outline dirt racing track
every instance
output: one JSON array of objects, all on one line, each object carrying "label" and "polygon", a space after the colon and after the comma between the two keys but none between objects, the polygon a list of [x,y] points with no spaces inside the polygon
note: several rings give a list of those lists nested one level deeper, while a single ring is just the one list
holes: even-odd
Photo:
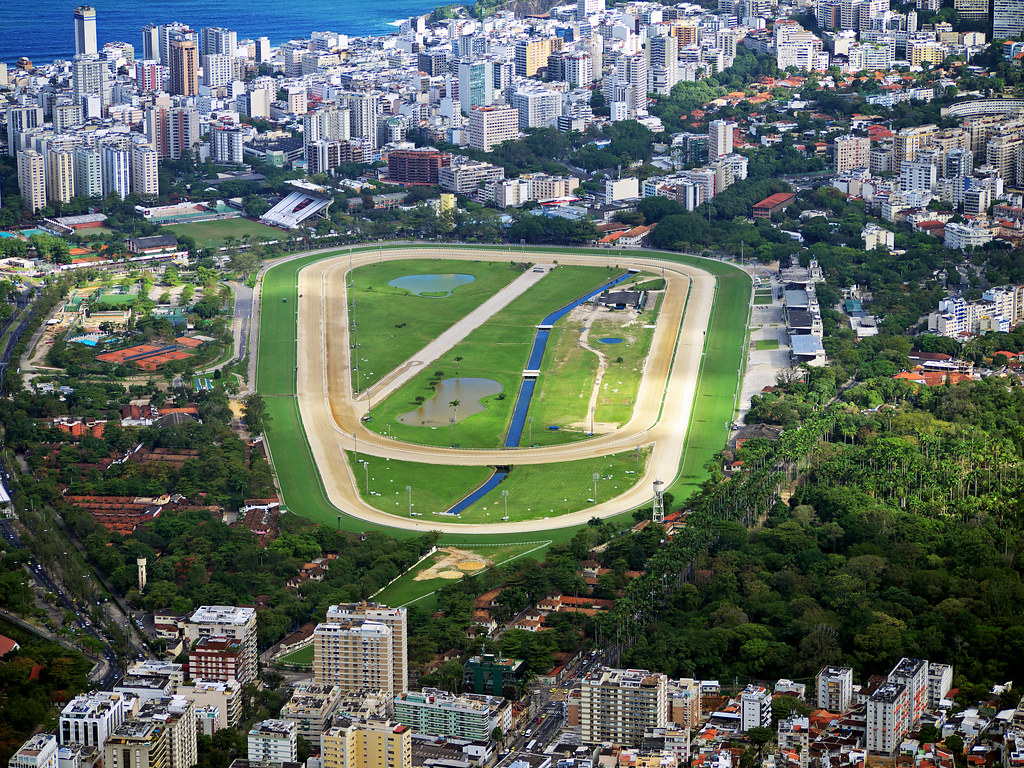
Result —
[{"label": "dirt racing track", "polygon": [[[509,261],[509,253],[496,250],[449,250],[404,248],[338,256],[313,263],[298,273],[297,396],[303,427],[330,502],[350,516],[377,524],[415,530],[470,534],[519,533],[582,525],[592,518],[613,516],[650,502],[655,479],[671,484],[679,469],[700,370],[705,336],[714,300],[716,281],[712,275],[695,267],[656,259],[588,253],[531,253],[531,261],[544,266],[557,264],[630,268],[654,272],[664,271],[667,289],[631,420],[619,429],[582,442],[539,448],[466,450],[420,446],[393,440],[366,429],[361,420],[370,405],[394,391],[410,376],[451,347],[500,308],[501,301],[487,302],[445,334],[446,342],[430,344],[368,391],[357,398],[352,395],[346,274],[351,269],[382,261],[420,258],[477,261]],[[361,497],[344,452],[356,449],[363,455],[433,464],[476,466],[541,464],[593,458],[629,450],[641,445],[652,447],[644,476],[627,492],[584,510],[547,519],[487,524],[463,524],[388,514],[369,506]]]}]

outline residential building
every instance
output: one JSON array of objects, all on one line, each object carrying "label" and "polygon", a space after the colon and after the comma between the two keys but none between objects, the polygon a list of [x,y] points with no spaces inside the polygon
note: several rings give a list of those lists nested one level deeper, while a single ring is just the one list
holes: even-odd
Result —
[{"label": "residential building", "polygon": [[648,39],[646,49],[648,59],[649,91],[661,95],[668,95],[678,81],[678,40],[675,36],[668,34],[659,34]]},{"label": "residential building", "polygon": [[148,59],[134,61],[134,68],[136,85],[141,93],[151,93],[155,91],[163,90],[163,77],[164,69],[157,61]]},{"label": "residential building", "polygon": [[522,77],[534,77],[538,70],[546,66],[549,54],[561,44],[560,39],[551,39],[529,40],[531,39],[517,40],[514,55],[515,75]]},{"label": "residential building", "polygon": [[451,156],[432,148],[424,148],[411,150],[394,150],[388,153],[387,160],[387,177],[390,182],[401,184],[405,186],[426,186],[438,184],[440,168],[451,166]]},{"label": "residential building", "polygon": [[159,159],[156,151],[146,143],[141,141],[135,141],[131,147],[131,192],[146,196],[157,196],[159,192],[159,183],[158,174]]},{"label": "residential building", "polygon": [[668,720],[681,728],[697,728],[701,720],[702,692],[701,681],[689,678],[669,681],[667,693],[669,709],[668,714]]},{"label": "residential building", "polygon": [[343,691],[356,691],[368,689],[387,689],[393,696],[395,689],[391,629],[381,622],[355,619],[343,622],[331,622],[318,624],[314,633],[314,655],[313,664],[314,680],[320,685],[339,685]]},{"label": "residential building", "polygon": [[494,696],[506,696],[510,698],[514,695],[516,681],[521,672],[524,661],[515,659],[503,658],[499,655],[485,654],[470,657],[464,666],[464,675],[463,682],[464,688],[478,694],[490,694]]},{"label": "residential building", "polygon": [[818,707],[837,714],[846,712],[851,707],[853,696],[853,668],[833,666],[829,665],[823,668],[816,677],[816,699]]},{"label": "residential building", "polygon": [[[391,644],[392,665],[394,677],[392,689],[396,694],[408,689],[408,675],[407,646],[408,620],[406,608],[393,608],[382,604],[363,601],[363,602],[333,605],[327,609],[326,618],[328,622],[343,622],[355,620],[367,620],[381,623],[389,628],[391,633]],[[376,689],[388,686],[367,686]]]},{"label": "residential building", "polygon": [[909,708],[908,713],[909,722],[908,727],[912,729],[917,725],[928,704],[928,673],[929,665],[927,660],[902,658],[890,672],[887,677],[888,681],[903,684],[907,690]]},{"label": "residential building", "polygon": [[74,8],[75,52],[76,56],[97,54],[96,17],[96,11],[94,7],[83,5]]},{"label": "residential building", "polygon": [[563,110],[562,93],[541,87],[529,87],[524,89],[517,90],[513,95],[512,104],[518,112],[518,128],[522,130],[551,127],[555,125]]},{"label": "residential building", "polygon": [[188,660],[189,676],[194,679],[217,681],[237,681],[243,654],[243,642],[235,638],[220,636],[202,636],[189,651]]},{"label": "residential building", "polygon": [[513,723],[511,702],[505,698],[478,694],[453,695],[445,691],[431,688],[426,688],[418,692],[406,692],[398,695],[394,701],[394,720],[408,726],[417,734],[441,736],[478,741],[487,741],[495,728],[501,728],[503,732],[511,732]]},{"label": "residential building", "polygon": [[901,683],[887,681],[877,688],[868,699],[867,706],[865,747],[871,752],[892,755],[910,728],[910,699],[906,686]]},{"label": "residential building", "polygon": [[9,763],[9,768],[58,768],[58,743],[55,736],[45,733],[38,733],[27,740],[11,757]]},{"label": "residential building", "polygon": [[215,162],[222,164],[237,165],[244,163],[243,152],[244,136],[240,128],[219,127],[211,129],[212,156]]},{"label": "residential building", "polygon": [[990,8],[992,0],[954,0],[954,8],[962,19],[974,21],[988,21]]},{"label": "residential building", "polygon": [[79,146],[72,151],[75,165],[75,195],[83,197],[102,197],[103,193],[102,178],[102,165],[99,148],[90,146]]},{"label": "residential building", "polygon": [[662,674],[639,670],[600,668],[589,673],[582,679],[579,712],[582,742],[587,743],[600,743],[608,741],[626,746],[640,745],[645,732],[667,726],[667,677]]},{"label": "residential building", "polygon": [[458,94],[460,106],[463,113],[468,115],[473,107],[490,106],[495,100],[493,63],[492,59],[481,58],[460,60],[458,64]]},{"label": "residential building", "polygon": [[147,139],[157,152],[159,159],[180,159],[183,152],[194,152],[200,140],[200,124],[198,110],[190,107],[170,107],[162,105],[148,107],[145,118]]},{"label": "residential building", "polygon": [[[792,716],[778,722],[777,737],[778,745],[784,756],[796,754],[797,760],[795,768],[808,768],[811,760],[810,749],[810,723],[807,717]],[[787,765],[792,765],[791,759]]]},{"label": "residential building", "polygon": [[123,199],[131,193],[131,159],[128,150],[114,143],[102,146],[100,151],[102,167],[103,196],[114,194]]},{"label": "residential building", "polygon": [[23,150],[17,153],[19,190],[31,212],[35,213],[46,206],[47,199],[46,192],[46,170],[43,155],[33,150]]},{"label": "residential building", "polygon": [[469,146],[485,152],[490,152],[498,143],[518,138],[518,110],[511,106],[492,106],[490,107],[477,107],[470,110],[468,118]]},{"label": "residential building", "polygon": [[950,222],[945,225],[944,243],[947,248],[962,250],[969,248],[979,247],[991,241],[993,238],[991,229],[968,222],[962,223]]},{"label": "residential building", "polygon": [[409,727],[381,718],[352,719],[346,717],[335,720],[335,724],[321,735],[321,768],[412,768],[412,731]]},{"label": "residential building", "polygon": [[888,249],[892,249],[895,244],[894,239],[896,233],[869,222],[862,230],[861,235],[864,240],[864,251],[870,251],[877,247],[882,247]]},{"label": "residential building", "polygon": [[[929,662],[928,666],[927,697],[927,706],[932,707],[938,707],[947,696],[952,686],[953,669],[951,665]],[[1016,298],[1020,295],[1017,290],[1011,289],[1000,292],[1009,295],[1009,309],[997,306],[997,311],[1003,316],[1014,322],[1020,321]],[[994,300],[999,289],[991,289],[983,298],[990,300]]]},{"label": "residential building", "polygon": [[7,136],[8,142],[8,155],[14,157],[18,155],[18,151],[22,148],[19,135],[34,128],[42,127],[44,120],[44,113],[41,106],[21,106],[9,104],[6,110]]},{"label": "residential building", "polygon": [[74,103],[82,107],[84,116],[88,118],[100,118],[104,116],[106,110],[110,103],[110,86],[108,78],[109,69],[107,61],[99,59],[77,58],[74,62],[72,68],[72,86]]},{"label": "residential building", "polygon": [[749,685],[740,695],[740,732],[744,733],[754,727],[770,727],[772,714],[771,707],[771,692],[762,686]]},{"label": "residential building", "polygon": [[726,120],[714,120],[708,124],[708,161],[713,162],[733,152],[733,133],[736,125]]},{"label": "residential building", "polygon": [[[177,692],[195,704],[197,717],[202,709],[207,714],[207,719],[212,719],[216,731],[222,728],[235,727],[240,723],[242,712],[242,686],[236,681],[193,680],[187,685],[178,685]],[[214,714],[210,715],[211,710]]]},{"label": "residential building", "polygon": [[224,55],[230,57],[235,57],[238,47],[236,31],[220,27],[206,27],[200,30],[200,50],[203,55]]},{"label": "residential building", "polygon": [[182,696],[153,699],[143,704],[136,715],[126,717],[124,721],[112,731],[105,744],[103,752],[103,768],[191,768],[197,763],[195,704]]},{"label": "residential building", "polygon": [[170,91],[173,95],[193,96],[198,94],[198,50],[195,42],[190,40],[177,39],[170,41],[169,47]]},{"label": "residential building", "polygon": [[893,136],[893,172],[900,172],[903,162],[914,161],[919,151],[930,144],[932,137],[938,133],[938,127],[932,124],[902,129]]},{"label": "residential building", "polygon": [[93,747],[102,752],[104,745],[109,734],[122,723],[126,715],[124,694],[100,690],[76,696],[64,706],[59,717],[58,736],[61,745],[78,744]]},{"label": "residential building", "polygon": [[993,22],[993,40],[1017,39],[1024,33],[1024,4],[1017,0],[993,0],[992,18]]},{"label": "residential building", "polygon": [[248,757],[249,761],[256,761],[266,763],[275,763],[294,762],[297,758],[297,728],[295,722],[277,719],[271,719],[255,723],[249,731],[247,737]]},{"label": "residential building", "polygon": [[836,173],[845,173],[860,168],[866,168],[870,166],[870,138],[849,135],[837,137],[834,142],[835,157],[834,166]]},{"label": "residential building", "polygon": [[291,698],[280,711],[280,719],[294,723],[297,734],[313,744],[318,744],[322,733],[329,724],[340,703],[342,696],[342,689],[335,685],[323,685],[307,682],[298,683]]},{"label": "residential building", "polygon": [[348,96],[348,102],[350,118],[350,136],[368,139],[375,149],[379,146],[377,129],[378,119],[382,113],[380,95],[376,93],[355,93]]},{"label": "residential building", "polygon": [[74,154],[68,150],[51,150],[47,156],[47,174],[46,189],[48,201],[62,203],[70,202],[75,193],[74,172]]},{"label": "residential building", "polygon": [[241,641],[242,645],[240,658],[235,678],[243,685],[254,681],[258,673],[256,623],[256,612],[254,608],[227,606],[202,606],[194,612],[185,626],[185,638],[191,647],[203,636],[214,638],[229,638]]},{"label": "residential building", "polygon": [[225,54],[209,54],[203,53],[201,57],[203,76],[202,81],[204,85],[210,88],[217,88],[229,84],[233,79],[233,58]]}]

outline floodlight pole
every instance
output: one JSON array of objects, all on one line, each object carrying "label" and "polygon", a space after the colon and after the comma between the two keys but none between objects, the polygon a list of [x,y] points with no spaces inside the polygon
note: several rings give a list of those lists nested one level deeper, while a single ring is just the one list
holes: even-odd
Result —
[{"label": "floodlight pole", "polygon": [[504,515],[503,519],[508,521],[508,513],[507,506],[509,490],[505,489],[501,491],[504,503]]},{"label": "floodlight pole", "polygon": [[412,506],[412,489],[411,485],[407,485],[406,489],[408,496],[408,509],[409,515],[411,518],[412,514],[411,508]]},{"label": "floodlight pole", "polygon": [[592,473],[593,487],[593,494],[595,506],[598,502],[597,495],[597,483],[600,478],[600,474],[596,472]]}]

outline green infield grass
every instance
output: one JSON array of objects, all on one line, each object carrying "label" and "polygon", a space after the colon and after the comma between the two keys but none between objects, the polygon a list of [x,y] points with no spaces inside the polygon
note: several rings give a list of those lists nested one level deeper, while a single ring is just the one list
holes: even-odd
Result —
[{"label": "green infield grass", "polygon": [[779,344],[778,340],[772,339],[755,340],[755,349],[758,351],[776,350],[779,348]]},{"label": "green infield grass", "polygon": [[312,667],[314,652],[314,646],[311,642],[309,645],[299,649],[277,660],[278,662],[302,667]]},{"label": "green infield grass", "polygon": [[285,234],[280,230],[245,218],[228,219],[169,225],[160,229],[178,236],[187,236],[193,238],[199,247],[222,247],[229,236],[240,240],[244,236],[258,237],[272,241],[285,238]]},{"label": "green infield grass", "polygon": [[[426,259],[412,259],[369,265],[353,270],[349,301],[354,303],[353,318],[356,324],[356,339],[359,345],[359,387],[366,389],[402,363],[521,274],[511,269],[508,262],[472,262]],[[454,288],[449,296],[434,296],[429,293],[418,295],[402,288],[388,286],[389,281],[409,275],[446,274],[459,273],[472,275],[476,281]]]}]

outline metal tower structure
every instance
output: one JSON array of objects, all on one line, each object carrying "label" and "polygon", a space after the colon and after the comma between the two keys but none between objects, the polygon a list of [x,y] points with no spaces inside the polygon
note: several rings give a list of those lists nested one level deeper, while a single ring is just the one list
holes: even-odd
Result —
[{"label": "metal tower structure", "polygon": [[652,520],[655,523],[664,523],[665,518],[663,496],[663,481],[657,480],[653,483],[654,493],[654,502]]}]

